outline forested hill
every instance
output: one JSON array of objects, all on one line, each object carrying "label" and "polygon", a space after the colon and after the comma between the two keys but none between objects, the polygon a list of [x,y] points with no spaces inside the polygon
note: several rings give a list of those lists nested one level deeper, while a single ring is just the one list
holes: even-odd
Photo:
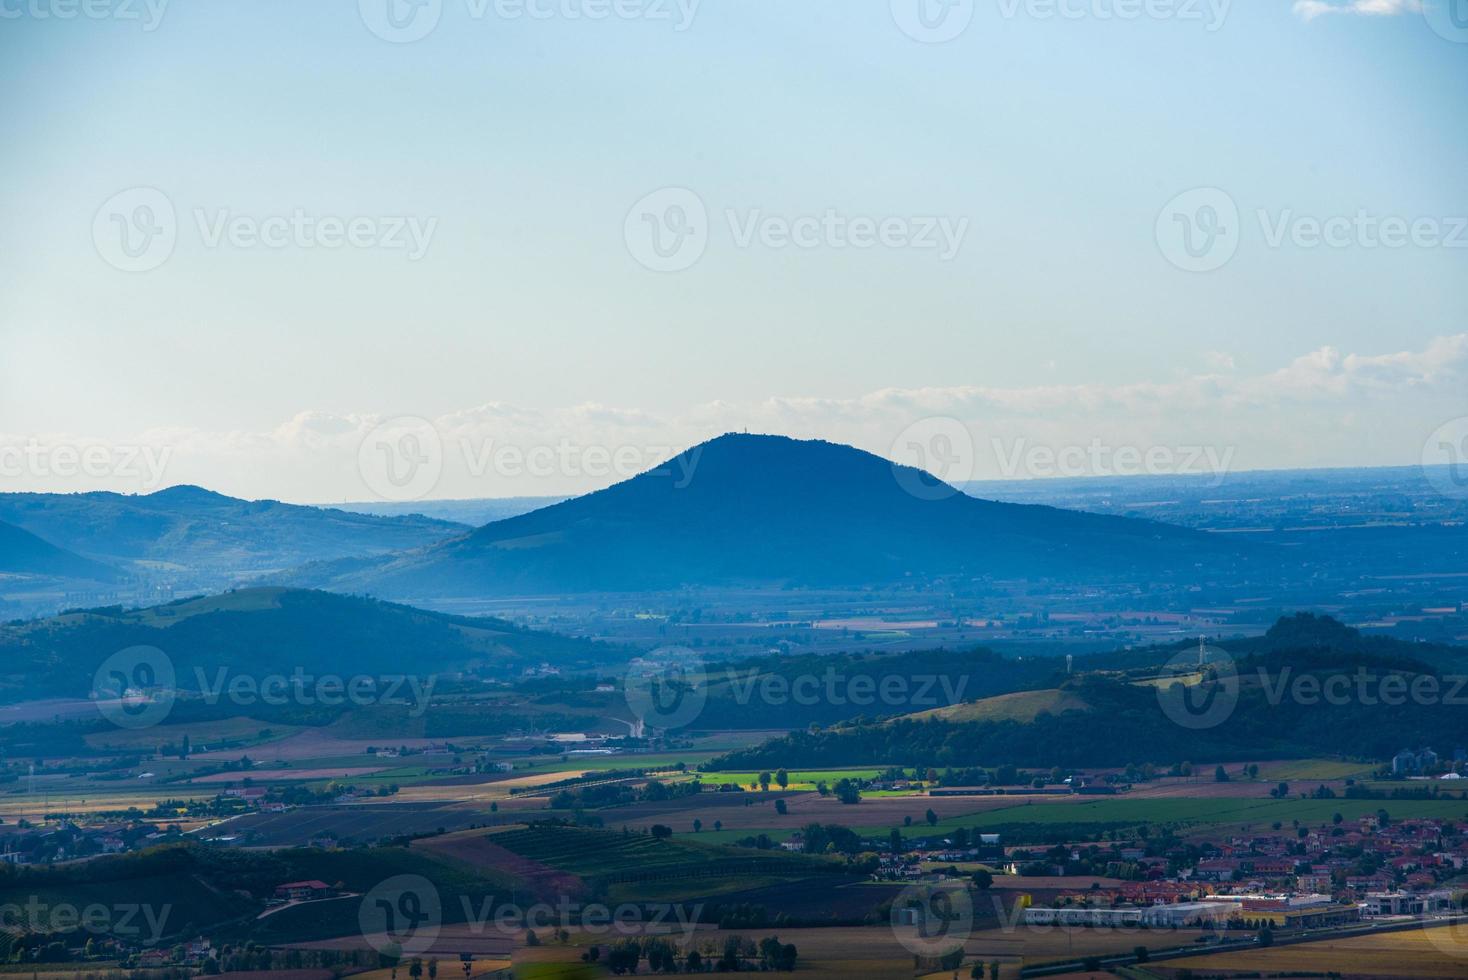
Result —
[{"label": "forested hill", "polygon": [[247,589],[138,610],[108,608],[69,612],[49,619],[0,625],[0,700],[88,696],[98,667],[113,653],[138,645],[158,648],[171,660],[180,689],[195,688],[199,669],[210,675],[222,668],[252,675],[305,673],[343,676],[420,673],[475,669],[489,676],[515,677],[525,665],[545,663],[598,665],[627,655],[626,651],[589,641],[524,629],[498,619],[450,616],[370,599],[299,590]]},{"label": "forested hill", "polygon": [[[1449,755],[1468,739],[1463,723],[1468,691],[1461,677],[1404,659],[1317,651],[1263,654],[1238,661],[1237,701],[1210,727],[1190,727],[1174,719],[1197,717],[1188,705],[1208,705],[1210,697],[1229,698],[1227,683],[1212,678],[1193,688],[1133,682],[1102,675],[1083,676],[1067,682],[1025,717],[1012,711],[984,710],[1006,701],[1001,697],[967,708],[974,720],[930,714],[800,732],[720,757],[713,766],[738,770],[776,767],[829,768],[858,764],[944,767],[994,765],[1106,767],[1148,762],[1169,764],[1192,760],[1239,760],[1335,754],[1384,761],[1403,748],[1429,746]],[[1342,697],[1325,699],[1319,692],[1332,677]]]}]

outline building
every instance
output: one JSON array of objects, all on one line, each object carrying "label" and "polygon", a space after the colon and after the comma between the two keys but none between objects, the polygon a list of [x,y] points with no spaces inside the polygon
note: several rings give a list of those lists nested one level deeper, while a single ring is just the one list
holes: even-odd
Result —
[{"label": "building", "polygon": [[335,892],[330,886],[320,880],[309,880],[288,883],[277,886],[275,893],[275,898],[290,901],[309,901],[331,897]]},{"label": "building", "polygon": [[1110,928],[1124,927],[1179,928],[1190,926],[1223,926],[1242,909],[1241,903],[1213,901],[1155,905],[1146,907],[1094,908],[1080,907],[1056,908],[1030,908],[1025,910],[1024,923],[1032,925],[1053,925]]}]

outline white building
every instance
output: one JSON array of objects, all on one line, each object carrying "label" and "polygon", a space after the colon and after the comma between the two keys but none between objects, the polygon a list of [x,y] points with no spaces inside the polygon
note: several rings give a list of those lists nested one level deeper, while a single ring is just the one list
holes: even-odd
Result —
[{"label": "white building", "polygon": [[1157,905],[1148,907],[1090,908],[1085,907],[1045,908],[1032,907],[1025,911],[1025,923],[1032,925],[1054,925],[1105,928],[1127,927],[1174,928],[1196,925],[1222,925],[1242,909],[1241,903],[1213,901]]}]

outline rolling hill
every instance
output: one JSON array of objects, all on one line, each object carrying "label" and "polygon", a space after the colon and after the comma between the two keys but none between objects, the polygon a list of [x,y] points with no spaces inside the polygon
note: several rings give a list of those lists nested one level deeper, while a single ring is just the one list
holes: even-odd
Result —
[{"label": "rolling hill", "polygon": [[[714,768],[745,769],[920,763],[933,766],[1015,765],[1122,766],[1132,763],[1287,758],[1313,754],[1385,761],[1405,746],[1433,746],[1450,753],[1462,743],[1460,675],[1450,673],[1464,651],[1368,637],[1329,618],[1301,615],[1283,618],[1266,637],[1229,640],[1222,645],[1236,665],[1237,680],[1221,681],[1214,677],[1180,677],[1176,685],[1152,681],[1178,647],[1160,646],[1129,652],[1125,673],[1103,655],[1085,659],[1087,668],[1053,689],[1026,690],[874,721],[841,724],[822,730],[800,731],[724,757]],[[1366,686],[1367,696],[1321,697],[1327,683],[1342,684],[1337,678]],[[1413,690],[1428,692],[1417,698],[1388,696],[1394,685]],[[1206,721],[1193,723],[1201,711],[1223,699],[1223,707]],[[1431,652],[1438,665],[1411,656],[1421,650]]]},{"label": "rolling hill", "polygon": [[495,523],[412,553],[320,564],[301,570],[292,583],[411,599],[501,594],[660,590],[688,585],[852,586],[970,576],[1083,578],[1135,574],[1166,577],[1226,547],[1203,533],[1151,522],[980,500],[962,495],[921,472],[850,447],[774,436],[726,435],[691,449],[665,466],[598,492]]},{"label": "rolling hill", "polygon": [[501,620],[444,615],[374,600],[317,592],[261,587],[136,610],[109,608],[69,612],[52,618],[0,626],[0,701],[27,700],[49,697],[87,697],[96,671],[110,654],[138,645],[161,649],[172,663],[180,689],[197,688],[198,669],[210,676],[222,668],[248,675],[334,674],[340,676],[424,673],[476,668],[489,675],[515,676],[524,665],[542,663],[604,663],[616,652],[598,643],[523,629]]},{"label": "rolling hill", "polygon": [[121,577],[119,571],[100,562],[93,561],[54,545],[34,534],[11,524],[0,522],[0,574],[17,576],[71,579],[99,582],[111,582]]},{"label": "rolling hill", "polygon": [[464,531],[464,526],[412,515],[384,517],[269,501],[245,501],[191,486],[178,486],[145,495],[108,493],[56,494],[26,493],[0,494],[0,520],[88,559],[126,567],[135,572],[197,584],[231,584],[240,579],[317,560],[382,553],[419,547]]}]

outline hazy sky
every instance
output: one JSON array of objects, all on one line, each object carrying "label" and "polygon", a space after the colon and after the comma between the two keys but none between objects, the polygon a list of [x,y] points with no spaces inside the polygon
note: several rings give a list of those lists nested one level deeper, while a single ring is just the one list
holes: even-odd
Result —
[{"label": "hazy sky", "polygon": [[[1234,0],[515,0],[194,0],[0,0],[0,448],[0,489],[139,489],[190,481],[240,495],[318,501],[397,495],[362,470],[388,418],[427,419],[390,425],[387,441],[443,456],[439,474],[411,492],[440,497],[572,492],[602,485],[666,449],[737,427],[843,440],[889,455],[914,444],[967,455],[972,476],[1053,476],[1033,447],[1208,451],[1234,468],[1416,463],[1435,428],[1468,412],[1468,0]],[[146,445],[167,471],[141,475],[122,458]],[[542,452],[535,466],[493,455],[507,446]]]}]

